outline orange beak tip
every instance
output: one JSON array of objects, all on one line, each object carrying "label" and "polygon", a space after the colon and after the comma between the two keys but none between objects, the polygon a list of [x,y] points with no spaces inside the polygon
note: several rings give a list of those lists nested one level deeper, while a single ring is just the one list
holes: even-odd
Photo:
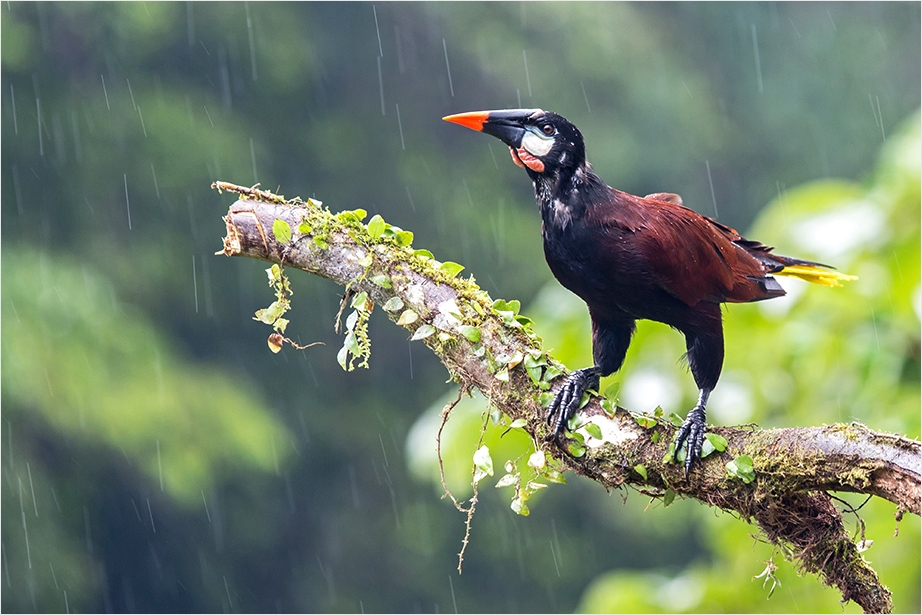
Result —
[{"label": "orange beak tip", "polygon": [[476,131],[482,131],[483,124],[485,123],[489,115],[489,112],[466,112],[468,113],[463,113],[446,116],[442,118],[445,121],[452,122]]}]

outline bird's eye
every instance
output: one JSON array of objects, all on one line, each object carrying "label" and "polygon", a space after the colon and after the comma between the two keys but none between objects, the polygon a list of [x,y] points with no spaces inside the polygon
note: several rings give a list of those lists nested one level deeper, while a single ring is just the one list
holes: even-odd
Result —
[{"label": "bird's eye", "polygon": [[551,136],[554,132],[554,127],[550,124],[545,124],[540,127],[542,132],[547,136]]}]

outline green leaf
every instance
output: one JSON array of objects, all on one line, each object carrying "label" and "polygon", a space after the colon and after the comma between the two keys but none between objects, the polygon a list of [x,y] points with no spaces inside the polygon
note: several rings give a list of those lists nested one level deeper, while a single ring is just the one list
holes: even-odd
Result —
[{"label": "green leaf", "polygon": [[516,474],[507,473],[496,483],[495,488],[501,488],[510,486],[515,485],[518,479],[518,475]]},{"label": "green leaf", "polygon": [[363,291],[354,296],[351,302],[351,307],[360,310],[367,310],[368,295],[366,291]]},{"label": "green leaf", "polygon": [[646,468],[643,464],[638,464],[633,467],[635,472],[639,475],[645,480],[647,480],[648,476]]},{"label": "green leaf", "polygon": [[520,428],[524,427],[527,423],[526,419],[522,418],[518,418],[513,421],[512,422],[509,427],[513,429],[516,428]]},{"label": "green leaf", "polygon": [[434,258],[433,254],[429,250],[423,249],[414,250],[414,255],[426,259],[430,259],[430,260]]},{"label": "green leaf", "polygon": [[509,372],[508,367],[504,367],[504,368],[496,372],[494,376],[496,379],[505,382],[509,382]]},{"label": "green leaf", "polygon": [[298,232],[305,235],[311,233],[312,229],[311,225],[305,220],[300,223],[297,228]]},{"label": "green leaf", "polygon": [[382,306],[385,311],[390,312],[395,312],[401,309],[405,305],[400,297],[395,296],[390,299]]},{"label": "green leaf", "polygon": [[571,455],[577,458],[584,456],[586,452],[586,447],[579,443],[574,441],[570,441],[567,446],[569,451]]},{"label": "green leaf", "polygon": [[602,440],[603,436],[601,428],[597,423],[593,422],[588,422],[585,426],[586,431],[593,437],[597,439]]},{"label": "green leaf", "polygon": [[458,327],[459,334],[460,333],[472,343],[476,343],[480,341],[481,337],[481,333],[479,328],[473,326],[467,325],[462,325]]},{"label": "green leaf", "polygon": [[518,514],[522,516],[527,516],[531,513],[528,507],[525,503],[525,500],[520,497],[516,497],[511,504],[511,509]]},{"label": "green leaf", "polygon": [[543,473],[543,477],[549,482],[560,484],[566,484],[566,480],[564,475],[558,471],[554,470],[551,470]]},{"label": "green leaf", "polygon": [[347,368],[348,349],[344,345],[339,351],[337,355],[337,361],[344,370],[348,369]]},{"label": "green leaf", "polygon": [[[407,246],[411,245],[414,237],[414,234],[410,231],[401,230],[395,234],[395,240],[399,246]],[[430,256],[431,259],[431,253]]]},{"label": "green leaf", "polygon": [[702,445],[702,448],[700,454],[700,458],[703,459],[716,451],[716,449],[713,445],[710,440],[705,439]]},{"label": "green leaf", "polygon": [[603,396],[610,399],[615,400],[617,399],[620,388],[620,382],[616,381],[608,385],[603,392]]},{"label": "green leaf", "polygon": [[372,217],[367,226],[368,233],[371,238],[376,239],[380,238],[383,235],[386,228],[386,223],[380,215],[377,214]]},{"label": "green leaf", "polygon": [[473,461],[475,469],[473,480],[475,484],[487,476],[491,476],[494,474],[493,461],[487,446],[483,445],[473,454]]},{"label": "green leaf", "polygon": [[417,328],[410,340],[413,341],[424,339],[432,335],[436,331],[435,327],[429,324],[424,324]]},{"label": "green leaf", "polygon": [[755,474],[753,466],[753,461],[751,457],[747,455],[741,455],[726,464],[728,475],[732,478],[738,478],[747,484],[752,482],[755,478]]},{"label": "green leaf", "polygon": [[367,211],[363,209],[358,209],[354,210],[348,210],[340,212],[336,215],[337,219],[343,222],[361,222],[367,215]]},{"label": "green leaf", "polygon": [[407,309],[402,313],[398,319],[397,324],[401,326],[405,326],[413,323],[417,321],[419,317],[417,313],[410,309]]},{"label": "green leaf", "polygon": [[329,246],[325,239],[316,235],[312,238],[316,246],[322,250],[326,250]]},{"label": "green leaf", "polygon": [[439,269],[441,272],[445,273],[448,277],[452,278],[458,275],[464,268],[463,266],[457,263],[449,261],[445,261],[447,262],[442,263]]},{"label": "green leaf", "polygon": [[650,428],[656,426],[656,420],[651,417],[643,415],[634,415],[633,417],[640,426],[644,428]]},{"label": "green leaf", "polygon": [[664,507],[667,507],[671,505],[675,499],[676,495],[675,491],[672,489],[667,489],[664,494],[663,499]]},{"label": "green leaf", "polygon": [[705,436],[706,440],[710,442],[714,446],[715,450],[719,452],[723,452],[726,448],[728,444],[727,440],[723,437],[718,434],[714,433],[706,433]]},{"label": "green leaf", "polygon": [[273,233],[277,241],[282,244],[286,244],[290,242],[292,237],[292,233],[290,225],[285,221],[281,219],[276,219],[273,223],[273,228],[272,226]]},{"label": "green leaf", "polygon": [[391,280],[389,276],[382,274],[371,276],[370,280],[375,284],[380,287],[385,288],[391,288],[392,284]]}]

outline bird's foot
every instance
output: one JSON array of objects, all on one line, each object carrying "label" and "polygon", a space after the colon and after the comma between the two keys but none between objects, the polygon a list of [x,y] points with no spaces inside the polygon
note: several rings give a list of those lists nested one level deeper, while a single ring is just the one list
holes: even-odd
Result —
[{"label": "bird's foot", "polygon": [[594,366],[581,369],[571,373],[563,387],[559,390],[548,409],[546,419],[548,424],[553,428],[552,435],[559,444],[569,420],[579,409],[583,394],[588,390],[593,389],[598,390],[600,381],[599,369]]},{"label": "bird's foot", "polygon": [[683,443],[686,444],[686,454],[684,463],[686,478],[693,464],[700,459],[705,436],[706,424],[706,416],[705,407],[699,403],[689,412],[676,437],[674,447],[674,459],[678,460],[678,455]]}]

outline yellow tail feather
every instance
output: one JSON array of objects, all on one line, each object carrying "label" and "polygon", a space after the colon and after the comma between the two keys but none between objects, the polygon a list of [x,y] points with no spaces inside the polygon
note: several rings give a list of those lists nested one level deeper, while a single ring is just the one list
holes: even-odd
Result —
[{"label": "yellow tail feather", "polygon": [[842,286],[841,281],[847,281],[858,280],[857,276],[841,273],[837,271],[810,265],[795,265],[785,267],[780,271],[774,273],[776,275],[796,277],[806,281],[831,287]]}]

